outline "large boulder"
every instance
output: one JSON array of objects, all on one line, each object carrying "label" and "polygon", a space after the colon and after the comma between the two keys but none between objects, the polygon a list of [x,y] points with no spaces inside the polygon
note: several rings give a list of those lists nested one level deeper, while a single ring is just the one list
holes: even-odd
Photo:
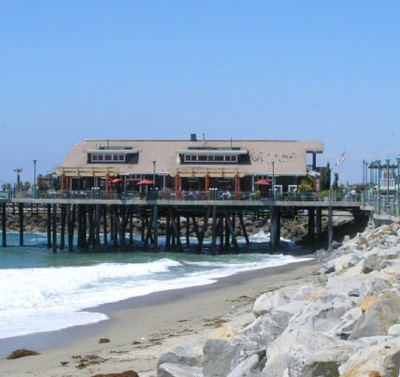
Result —
[{"label": "large boulder", "polygon": [[194,366],[198,365],[201,361],[203,356],[201,348],[196,348],[179,346],[169,351],[165,352],[161,354],[158,360],[158,366],[164,363],[185,365],[186,366]]},{"label": "large boulder", "polygon": [[300,329],[312,331],[318,331],[333,335],[337,332],[341,332],[344,325],[348,326],[347,321],[349,320],[343,318],[349,311],[356,307],[356,304],[353,298],[346,296],[338,296],[326,294],[319,297],[315,300],[309,303],[303,310],[293,317],[289,324],[288,329],[292,330],[296,329]]},{"label": "large boulder", "polygon": [[349,337],[350,340],[364,337],[368,337],[382,335],[387,335],[390,327],[395,324],[398,323],[400,314],[400,298],[398,294],[389,291],[379,296],[372,296],[374,297],[369,306],[365,307],[365,311],[356,323]]},{"label": "large boulder", "polygon": [[239,363],[241,352],[244,346],[238,343],[234,344],[231,341],[222,339],[208,339],[203,348],[204,357],[203,366],[203,373],[205,377],[226,377]]},{"label": "large boulder", "polygon": [[246,358],[241,362],[231,371],[227,377],[259,377],[261,373],[260,369],[259,368],[260,358],[258,354],[254,354]]},{"label": "large boulder", "polygon": [[353,342],[346,342],[330,336],[325,335],[319,332],[303,330],[296,330],[286,331],[267,349],[267,361],[262,372],[262,377],[281,377],[285,375],[292,377],[309,377],[338,376],[338,367],[359,347]]},{"label": "large boulder", "polygon": [[157,377],[203,377],[201,368],[197,367],[190,367],[185,365],[181,365],[172,363],[162,363],[158,368]]},{"label": "large boulder", "polygon": [[390,340],[366,347],[361,347],[357,352],[353,353],[346,363],[345,363],[339,367],[340,377],[395,377],[399,376],[400,370],[400,338],[397,338]]},{"label": "large boulder", "polygon": [[371,254],[364,260],[363,265],[362,272],[366,274],[367,274],[373,271],[379,271],[381,268],[382,263],[388,259],[390,259],[390,257],[386,255]]},{"label": "large boulder", "polygon": [[286,328],[289,322],[290,314],[279,310],[275,310],[266,314],[265,314],[257,319],[243,330],[235,341],[244,344],[244,349],[258,349],[262,348],[264,349],[278,337]]},{"label": "large boulder", "polygon": [[258,297],[255,302],[253,308],[253,313],[256,318],[261,316],[276,308],[289,302],[290,299],[287,294],[284,293],[282,289],[277,290],[265,293]]}]

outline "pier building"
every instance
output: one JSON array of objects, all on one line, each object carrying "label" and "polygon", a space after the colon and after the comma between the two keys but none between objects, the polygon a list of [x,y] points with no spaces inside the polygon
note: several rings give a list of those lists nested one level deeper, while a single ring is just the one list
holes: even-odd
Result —
[{"label": "pier building", "polygon": [[323,141],[305,141],[285,140],[281,141],[265,140],[198,140],[195,133],[187,140],[92,140],[86,139],[74,145],[56,172],[60,179],[61,190],[87,190],[94,187],[110,192],[116,190],[134,193],[145,191],[145,185],[139,184],[144,180],[155,180],[154,186],[161,192],[173,191],[178,195],[183,192],[208,192],[212,188],[233,193],[238,197],[242,192],[253,192],[258,189],[267,192],[273,180],[275,193],[295,191],[300,182],[309,172],[317,170],[317,155],[323,153]]}]

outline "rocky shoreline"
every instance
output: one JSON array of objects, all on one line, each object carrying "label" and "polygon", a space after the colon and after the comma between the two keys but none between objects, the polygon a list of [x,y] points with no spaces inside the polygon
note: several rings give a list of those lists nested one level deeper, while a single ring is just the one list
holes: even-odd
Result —
[{"label": "rocky shoreline", "polygon": [[181,346],[161,354],[158,363],[158,377],[336,377],[394,377],[399,375],[400,363],[400,220],[392,224],[374,228],[370,227],[332,252],[318,251],[317,258],[324,265],[307,285],[289,286],[263,294],[255,302],[253,309],[255,320],[243,329],[236,331],[227,325],[211,336],[202,347]]}]

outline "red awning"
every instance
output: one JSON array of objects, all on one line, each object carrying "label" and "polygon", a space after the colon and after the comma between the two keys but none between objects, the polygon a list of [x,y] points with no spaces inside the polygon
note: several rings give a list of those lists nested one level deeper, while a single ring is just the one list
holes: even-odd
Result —
[{"label": "red awning", "polygon": [[135,184],[138,185],[152,185],[154,182],[152,180],[144,179]]},{"label": "red awning", "polygon": [[263,180],[258,180],[254,183],[257,185],[271,186],[271,183],[269,181]]},{"label": "red awning", "polygon": [[122,179],[118,178],[116,178],[111,181],[113,184],[122,182]]}]

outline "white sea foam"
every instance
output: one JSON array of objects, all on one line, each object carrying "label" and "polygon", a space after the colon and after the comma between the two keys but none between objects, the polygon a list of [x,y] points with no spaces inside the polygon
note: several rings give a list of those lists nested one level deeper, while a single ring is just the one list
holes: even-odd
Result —
[{"label": "white sea foam", "polygon": [[104,314],[84,311],[83,309],[107,303],[167,290],[211,284],[219,278],[232,275],[241,271],[257,269],[292,263],[306,259],[296,259],[290,256],[262,256],[255,262],[229,258],[225,261],[178,261],[168,258],[164,258],[146,263],[106,263],[89,266],[10,269],[0,269],[0,338],[5,338],[38,332],[50,331],[78,325],[93,323],[108,319]]}]

